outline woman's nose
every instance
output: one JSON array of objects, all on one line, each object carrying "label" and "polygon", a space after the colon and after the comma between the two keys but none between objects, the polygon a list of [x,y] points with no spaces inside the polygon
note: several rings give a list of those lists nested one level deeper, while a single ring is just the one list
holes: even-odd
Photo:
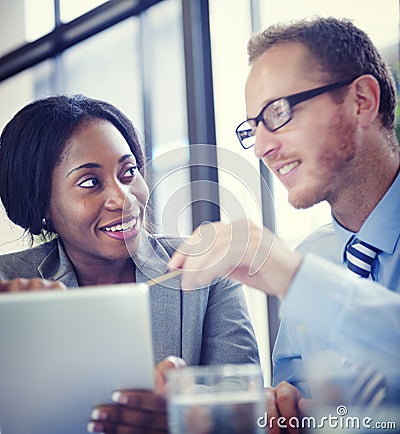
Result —
[{"label": "woman's nose", "polygon": [[106,208],[111,210],[118,209],[123,209],[129,191],[129,187],[119,182],[112,182],[108,187],[105,192],[106,196],[105,203]]}]

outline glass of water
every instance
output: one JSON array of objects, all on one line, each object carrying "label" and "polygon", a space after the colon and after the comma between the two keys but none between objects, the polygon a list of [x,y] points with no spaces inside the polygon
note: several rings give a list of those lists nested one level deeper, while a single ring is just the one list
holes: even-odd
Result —
[{"label": "glass of water", "polygon": [[224,365],[189,367],[183,369],[170,371],[168,378],[168,408],[169,430],[170,434],[248,434],[264,432],[259,421],[264,419],[266,408],[262,373],[260,367],[255,364],[244,364],[242,365]]}]

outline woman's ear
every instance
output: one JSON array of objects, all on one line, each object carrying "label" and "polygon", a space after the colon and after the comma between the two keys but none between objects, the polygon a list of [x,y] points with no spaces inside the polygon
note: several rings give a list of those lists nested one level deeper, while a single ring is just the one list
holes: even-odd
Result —
[{"label": "woman's ear", "polygon": [[357,106],[357,116],[361,126],[368,127],[375,119],[379,111],[380,99],[380,88],[378,80],[374,76],[367,74],[357,78],[353,83],[355,94],[355,99]]},{"label": "woman's ear", "polygon": [[52,225],[50,217],[49,212],[47,211],[41,221],[42,227],[46,232],[55,232],[55,231]]}]

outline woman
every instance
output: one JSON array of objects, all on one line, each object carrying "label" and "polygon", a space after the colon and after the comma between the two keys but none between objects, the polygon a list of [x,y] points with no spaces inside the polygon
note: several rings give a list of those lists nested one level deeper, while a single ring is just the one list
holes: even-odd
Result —
[{"label": "woman", "polygon": [[[167,263],[181,240],[151,235],[145,228],[145,211],[150,191],[143,177],[144,159],[138,136],[131,122],[116,108],[108,103],[78,95],[51,97],[31,103],[18,112],[5,128],[0,138],[0,196],[9,218],[32,235],[52,239],[34,248],[0,257],[0,275],[2,291],[19,290],[41,287],[70,287],[127,282],[144,282],[167,271]],[[172,291],[167,287],[180,285],[178,279],[165,285],[152,286],[151,295],[154,359],[158,364],[170,355],[181,357],[189,364],[258,363],[257,347],[240,286],[228,280],[219,281],[193,292]]]}]

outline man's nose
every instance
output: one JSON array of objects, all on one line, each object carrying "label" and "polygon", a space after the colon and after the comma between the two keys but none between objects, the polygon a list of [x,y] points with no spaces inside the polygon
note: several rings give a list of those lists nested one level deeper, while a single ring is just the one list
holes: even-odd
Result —
[{"label": "man's nose", "polygon": [[255,155],[260,159],[272,160],[279,149],[281,145],[277,135],[275,132],[272,132],[267,129],[262,122],[259,122],[256,130],[254,150]]}]

